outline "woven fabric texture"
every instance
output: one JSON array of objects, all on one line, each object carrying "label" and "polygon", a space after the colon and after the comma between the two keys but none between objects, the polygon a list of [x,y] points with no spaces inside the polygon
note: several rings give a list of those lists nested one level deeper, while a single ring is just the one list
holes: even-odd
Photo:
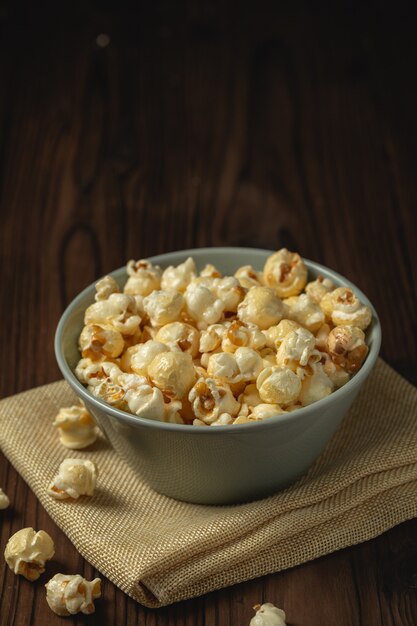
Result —
[{"label": "woven fabric texture", "polygon": [[[347,546],[370,539],[399,523],[417,515],[417,391],[380,359],[358,398],[322,454],[305,476],[289,488],[263,500],[240,505],[215,507],[190,504],[176,501],[158,494],[141,482],[102,437],[86,450],[72,451],[60,445],[56,430],[51,424],[59,408],[73,404],[76,399],[68,385],[63,381],[30,390],[0,402],[0,447],[37,496],[49,514],[87,560],[125,592],[146,606],[157,607],[199,595],[249,579],[294,566]],[[99,471],[98,487],[93,497],[83,497],[76,501],[56,501],[48,495],[46,490],[61,461],[68,457],[89,458],[97,464]]]}]

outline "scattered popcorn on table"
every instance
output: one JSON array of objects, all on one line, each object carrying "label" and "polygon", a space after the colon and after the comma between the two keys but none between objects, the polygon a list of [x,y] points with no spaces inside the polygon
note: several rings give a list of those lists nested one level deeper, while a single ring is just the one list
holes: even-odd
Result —
[{"label": "scattered popcorn on table", "polygon": [[19,574],[31,581],[37,580],[45,570],[45,563],[53,557],[55,551],[53,541],[49,535],[44,531],[35,532],[33,528],[24,528],[12,535],[8,542],[4,553],[5,559],[9,567],[15,574]]},{"label": "scattered popcorn on table", "polygon": [[70,498],[76,499],[82,495],[92,496],[96,485],[97,473],[96,465],[91,461],[84,459],[65,459],[60,465],[57,474],[48,488],[48,493],[55,498],[61,500]]},{"label": "scattered popcorn on table", "polygon": [[60,616],[65,616],[74,615],[80,612],[84,614],[91,614],[95,612],[94,600],[101,597],[101,579],[96,578],[92,581],[88,581],[80,575],[71,575],[57,574],[45,584],[46,592],[46,599],[49,606],[53,612]]},{"label": "scattered popcorn on table", "polygon": [[249,626],[286,626],[285,620],[286,616],[285,612],[281,609],[278,608],[271,603],[265,603],[261,605],[257,604],[252,608],[256,611],[256,615],[251,619]]},{"label": "scattered popcorn on table", "polygon": [[69,407],[62,407],[54,420],[53,425],[58,428],[61,443],[68,448],[73,449],[81,449],[90,445],[96,441],[97,437],[97,429],[93,418],[83,405],[74,405]]},{"label": "scattered popcorn on table", "polygon": [[251,423],[296,410],[319,400],[345,384],[361,367],[368,353],[365,332],[372,320],[372,313],[349,287],[336,287],[331,280],[320,276],[309,282],[307,268],[300,255],[284,248],[270,255],[261,272],[246,264],[236,269],[234,276],[223,275],[214,265],[208,264],[199,272],[191,256],[178,266],[170,266],[163,270],[146,260],[127,262],[128,279],[122,291],[110,275],[97,281],[95,302],[87,308],[79,342],[81,357],[75,369],[76,376],[97,397],[117,408],[150,419],[173,423],[200,426]]},{"label": "scattered popcorn on table", "polygon": [[8,507],[10,503],[9,499],[2,489],[0,487],[0,511],[1,509],[5,509]]}]

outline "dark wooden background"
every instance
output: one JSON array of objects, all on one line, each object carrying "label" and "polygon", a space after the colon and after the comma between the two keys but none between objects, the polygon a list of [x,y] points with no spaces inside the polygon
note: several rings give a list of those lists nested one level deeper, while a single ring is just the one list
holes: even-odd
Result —
[{"label": "dark wooden background", "polygon": [[[416,250],[417,162],[417,55],[415,28],[410,12],[400,5],[300,2],[188,2],[150,2],[137,4],[134,11],[126,2],[49,2],[43,5],[0,2],[0,208],[1,396],[5,396],[60,378],[53,352],[54,329],[65,306],[85,285],[133,257],[138,258],[186,247],[236,245],[272,248],[287,246],[346,275],[368,294],[380,314],[383,330],[382,356],[412,383],[417,384],[417,254]],[[60,619],[46,605],[42,582],[31,584],[0,565],[0,626],[39,626],[65,624],[169,626],[246,626],[257,601],[272,601],[285,609],[291,626],[415,626],[417,622],[417,520],[407,522],[369,543],[347,549],[303,566],[156,611],[144,609],[104,579],[104,598],[97,602],[96,616]],[[96,574],[61,533],[4,457],[0,455],[0,484],[11,497],[12,509],[0,513],[0,552],[10,535],[26,525],[47,530],[55,539],[62,570],[92,576]]]}]

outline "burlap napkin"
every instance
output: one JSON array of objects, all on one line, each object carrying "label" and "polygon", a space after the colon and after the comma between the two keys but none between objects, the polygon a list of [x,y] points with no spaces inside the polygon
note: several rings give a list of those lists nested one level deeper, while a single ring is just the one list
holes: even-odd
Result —
[{"label": "burlap napkin", "polygon": [[[27,482],[51,516],[68,536],[82,555],[126,593],[147,606],[158,607],[299,564],[344,547],[364,541],[417,514],[417,391],[380,360],[365,386],[339,429],[318,460],[305,476],[291,487],[266,499],[242,505],[217,507],[186,504],[157,494],[140,481],[102,438],[85,451],[71,451],[62,447],[51,423],[59,407],[74,403],[74,394],[64,381],[35,389],[4,400],[0,404],[0,447]],[[56,501],[47,495],[46,488],[61,461],[70,456],[90,458],[97,463],[99,470],[98,489],[92,498],[83,497],[78,501]]]}]

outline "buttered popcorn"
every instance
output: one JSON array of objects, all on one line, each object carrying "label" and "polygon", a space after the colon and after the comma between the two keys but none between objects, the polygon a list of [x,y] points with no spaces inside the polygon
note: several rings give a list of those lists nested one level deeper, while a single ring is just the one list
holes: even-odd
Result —
[{"label": "buttered popcorn", "polygon": [[4,553],[5,559],[9,567],[15,574],[23,576],[31,581],[37,580],[45,570],[45,563],[53,557],[55,551],[53,539],[44,531],[35,532],[33,528],[24,528],[12,535],[8,541]]},{"label": "buttered popcorn", "polygon": [[59,500],[71,498],[76,500],[82,495],[92,496],[96,485],[97,471],[96,465],[91,461],[84,459],[72,459],[65,459],[60,465],[58,473],[48,488],[48,494]]},{"label": "buttered popcorn", "polygon": [[66,575],[58,573],[45,585],[46,591],[46,599],[49,606],[57,615],[62,616],[74,615],[80,612],[84,614],[90,614],[95,612],[94,600],[101,596],[101,581],[98,577],[92,581],[88,581],[80,575]]},{"label": "buttered popcorn", "polygon": [[256,612],[255,616],[251,620],[249,626],[286,626],[286,616],[285,612],[281,609],[268,602],[261,605],[259,604],[254,606],[253,608]]},{"label": "buttered popcorn", "polygon": [[10,502],[8,497],[0,487],[0,511],[1,509],[5,509],[9,506]]},{"label": "buttered popcorn", "polygon": [[90,445],[96,441],[97,437],[97,429],[93,418],[83,405],[74,405],[69,407],[62,407],[55,418],[53,424],[58,430],[61,443],[66,447],[72,449],[81,449]]},{"label": "buttered popcorn", "polygon": [[[95,302],[87,308],[79,343],[81,357],[75,369],[76,376],[98,398],[117,408],[144,418],[179,424],[202,426],[223,426],[256,422],[296,410],[324,398],[343,385],[360,369],[368,353],[365,332],[372,320],[372,312],[349,287],[335,286],[331,280],[320,275],[308,282],[307,268],[301,256],[284,248],[271,255],[262,270],[246,264],[236,270],[233,276],[224,275],[212,264],[199,269],[191,256],[181,264],[163,269],[147,260],[129,261],[127,265],[128,278],[123,290],[110,275],[100,279],[96,285]],[[82,423],[76,426],[76,417],[66,414],[57,425],[62,441],[89,440]],[[61,497],[69,497],[63,488]]]}]

